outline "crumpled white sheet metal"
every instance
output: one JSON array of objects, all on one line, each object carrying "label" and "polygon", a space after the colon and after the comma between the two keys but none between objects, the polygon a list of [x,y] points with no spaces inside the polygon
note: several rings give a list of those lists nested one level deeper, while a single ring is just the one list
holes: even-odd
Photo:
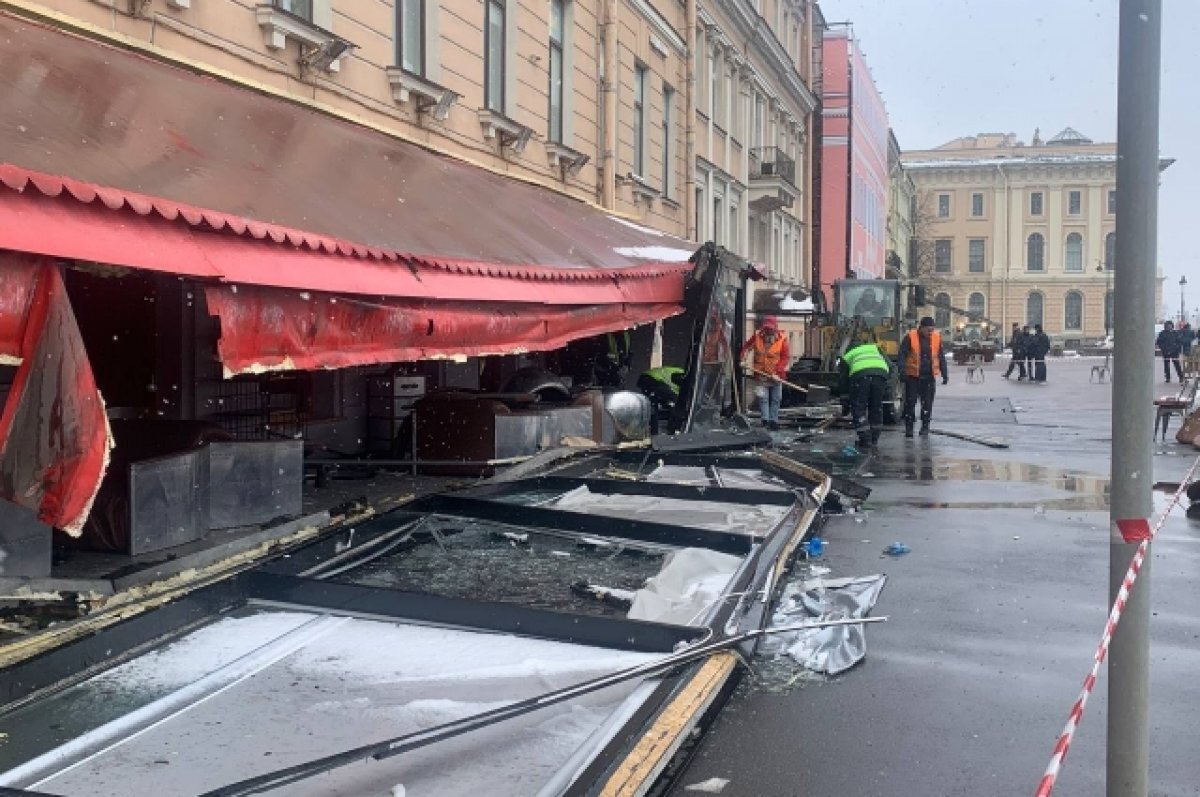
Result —
[{"label": "crumpled white sheet metal", "polygon": [[[796,625],[804,622],[866,617],[875,604],[886,581],[886,575],[877,574],[859,578],[819,579],[788,583],[772,617],[771,627]],[[771,635],[762,642],[761,651],[766,654],[787,655],[809,670],[830,675],[837,675],[851,668],[866,656],[864,625],[846,625]]]}]

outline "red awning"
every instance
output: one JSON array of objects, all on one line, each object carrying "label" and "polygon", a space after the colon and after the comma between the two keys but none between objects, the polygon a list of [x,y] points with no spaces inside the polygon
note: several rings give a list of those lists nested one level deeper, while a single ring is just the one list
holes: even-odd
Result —
[{"label": "red awning", "polygon": [[[42,259],[0,252],[0,320],[0,352],[13,351],[22,360],[0,418],[0,497],[33,510],[43,522],[78,536],[88,514],[106,468],[110,439],[105,411],[58,268]],[[12,330],[20,330],[19,340],[8,336]]]},{"label": "red awning", "polygon": [[334,368],[383,362],[410,361],[454,354],[460,357],[555,349],[574,339],[644,323],[675,314],[679,308],[672,304],[602,305],[548,308],[538,305],[511,303],[499,307],[457,302],[420,302],[397,300],[373,303],[354,297],[288,292],[268,288],[234,289],[227,286],[206,289],[207,307],[220,319],[222,332],[217,350],[228,375],[269,370]]},{"label": "red awning", "polygon": [[373,130],[1,13],[0,100],[6,123],[0,129],[0,247],[253,284],[372,295],[578,304],[679,301],[691,244],[613,217],[568,196],[441,156]]}]

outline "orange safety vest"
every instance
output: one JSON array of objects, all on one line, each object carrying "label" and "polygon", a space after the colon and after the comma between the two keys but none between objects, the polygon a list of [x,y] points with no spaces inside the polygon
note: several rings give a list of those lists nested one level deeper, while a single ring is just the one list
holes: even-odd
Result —
[{"label": "orange safety vest", "polygon": [[757,371],[772,375],[776,374],[781,360],[785,339],[782,334],[777,333],[774,342],[768,347],[760,334],[754,334],[754,351],[753,368]]},{"label": "orange safety vest", "polygon": [[[920,377],[920,338],[917,330],[913,330],[908,333],[908,350],[904,366],[904,375],[912,377]],[[941,376],[939,352],[941,351],[941,342],[940,333],[934,329],[930,337],[930,351],[932,366],[932,374],[935,378]]]}]

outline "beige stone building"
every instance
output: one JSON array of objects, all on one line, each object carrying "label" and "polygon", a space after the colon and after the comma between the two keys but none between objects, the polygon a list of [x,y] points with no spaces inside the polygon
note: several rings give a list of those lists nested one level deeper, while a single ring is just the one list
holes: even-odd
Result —
[{"label": "beige stone building", "polygon": [[[710,239],[767,267],[768,280],[755,286],[760,291],[777,292],[809,287],[811,270],[812,166],[811,118],[817,102],[812,90],[816,6],[807,0],[699,0],[697,14],[695,61],[695,127],[693,169],[689,180],[692,214],[691,227],[697,240]],[[781,322],[795,352],[803,345],[803,321],[784,317]]]},{"label": "beige stone building", "polygon": [[[886,274],[887,278],[900,279],[908,283],[913,278],[913,251],[914,217],[916,209],[916,185],[902,162],[902,153],[894,133],[889,129],[888,144],[889,196],[886,226],[887,237]],[[908,291],[903,294],[907,302]]]},{"label": "beige stone building", "polygon": [[14,0],[2,6],[253,89],[273,94],[610,209],[658,229],[699,241],[711,239],[766,264],[777,284],[803,285],[807,259],[806,128],[814,103],[809,87],[812,15],[809,0],[725,0],[683,3],[658,0],[282,0]]},{"label": "beige stone building", "polygon": [[[1007,331],[1013,322],[1041,323],[1051,338],[1069,348],[1104,335],[1111,325],[1113,271],[1115,264],[1116,144],[1097,143],[1069,127],[1045,142],[1037,132],[1028,146],[1013,134],[984,134],[956,139],[933,150],[904,152],[903,161],[917,188],[916,234],[923,249],[917,277],[927,286],[929,299],[986,316]],[[948,329],[964,319],[940,309],[935,315],[941,327]],[[1161,306],[1161,280],[1155,305]]]}]

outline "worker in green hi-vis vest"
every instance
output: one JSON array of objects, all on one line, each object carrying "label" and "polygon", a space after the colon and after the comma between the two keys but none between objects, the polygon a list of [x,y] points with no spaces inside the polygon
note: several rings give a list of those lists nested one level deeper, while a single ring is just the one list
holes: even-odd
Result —
[{"label": "worker in green hi-vis vest", "polygon": [[851,412],[860,448],[872,447],[878,443],[883,428],[883,402],[892,365],[873,342],[859,341],[851,344],[842,356],[839,368],[849,390]]},{"label": "worker in green hi-vis vest", "polygon": [[685,372],[681,367],[663,366],[645,371],[638,377],[637,384],[638,389],[649,398],[652,406],[651,423],[651,434],[659,433],[659,418],[664,412],[673,408],[679,397],[681,383]]}]

